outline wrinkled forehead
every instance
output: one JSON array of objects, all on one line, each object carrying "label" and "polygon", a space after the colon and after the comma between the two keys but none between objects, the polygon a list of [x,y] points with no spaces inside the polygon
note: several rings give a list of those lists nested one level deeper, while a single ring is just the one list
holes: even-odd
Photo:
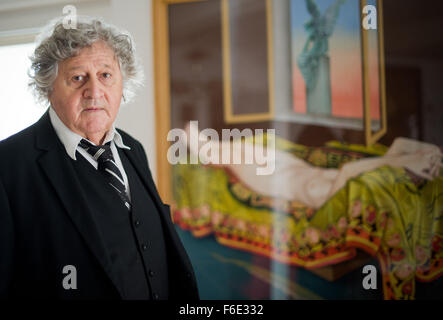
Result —
[{"label": "wrinkled forehead", "polygon": [[71,70],[76,69],[80,69],[86,65],[93,65],[97,67],[103,67],[115,69],[119,69],[119,63],[117,58],[112,48],[102,41],[98,41],[89,46],[79,49],[77,54],[61,62],[66,70]]}]

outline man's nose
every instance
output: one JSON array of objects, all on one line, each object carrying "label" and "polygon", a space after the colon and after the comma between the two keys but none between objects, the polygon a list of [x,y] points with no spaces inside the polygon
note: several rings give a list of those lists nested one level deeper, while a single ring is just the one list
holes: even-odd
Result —
[{"label": "man's nose", "polygon": [[103,95],[103,91],[99,79],[92,77],[91,76],[88,81],[83,94],[84,98],[95,99],[101,98]]}]

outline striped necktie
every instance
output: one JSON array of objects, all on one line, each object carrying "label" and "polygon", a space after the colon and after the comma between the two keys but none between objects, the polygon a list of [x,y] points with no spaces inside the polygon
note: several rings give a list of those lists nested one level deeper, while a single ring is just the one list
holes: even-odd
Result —
[{"label": "striped necktie", "polygon": [[130,201],[126,191],[126,188],[123,177],[120,171],[115,162],[110,146],[110,141],[104,145],[96,146],[84,139],[79,142],[79,146],[88,152],[98,163],[98,170],[102,172],[107,179],[110,186],[116,191],[123,202],[129,211],[131,208]]}]

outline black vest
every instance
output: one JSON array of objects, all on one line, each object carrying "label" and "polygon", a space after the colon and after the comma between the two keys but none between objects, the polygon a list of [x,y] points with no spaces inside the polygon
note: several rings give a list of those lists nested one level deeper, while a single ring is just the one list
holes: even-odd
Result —
[{"label": "black vest", "polygon": [[116,281],[123,299],[169,299],[166,247],[159,214],[149,193],[130,161],[123,152],[119,150],[119,155],[128,178],[132,207],[131,212],[126,208],[114,189],[108,184],[103,173],[95,169],[80,153],[76,153],[77,161],[73,161],[74,167],[87,197],[88,205],[93,213],[93,217],[99,229],[112,265],[113,277]]}]

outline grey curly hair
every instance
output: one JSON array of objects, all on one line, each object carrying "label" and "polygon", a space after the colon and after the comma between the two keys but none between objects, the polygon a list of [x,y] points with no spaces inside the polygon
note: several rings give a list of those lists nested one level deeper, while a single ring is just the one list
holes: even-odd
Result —
[{"label": "grey curly hair", "polygon": [[37,38],[37,45],[33,54],[30,58],[32,63],[28,74],[30,78],[29,86],[32,90],[38,101],[46,104],[50,102],[48,99],[58,72],[58,62],[65,60],[78,54],[80,50],[93,44],[98,41],[103,41],[113,50],[118,60],[122,74],[123,82],[123,93],[122,102],[128,102],[134,97],[136,88],[142,85],[143,75],[141,67],[137,61],[135,55],[135,46],[131,36],[128,32],[121,30],[114,26],[106,23],[100,18],[81,16],[77,16],[77,25],[75,29],[69,29],[64,27],[62,17],[52,21]]}]

